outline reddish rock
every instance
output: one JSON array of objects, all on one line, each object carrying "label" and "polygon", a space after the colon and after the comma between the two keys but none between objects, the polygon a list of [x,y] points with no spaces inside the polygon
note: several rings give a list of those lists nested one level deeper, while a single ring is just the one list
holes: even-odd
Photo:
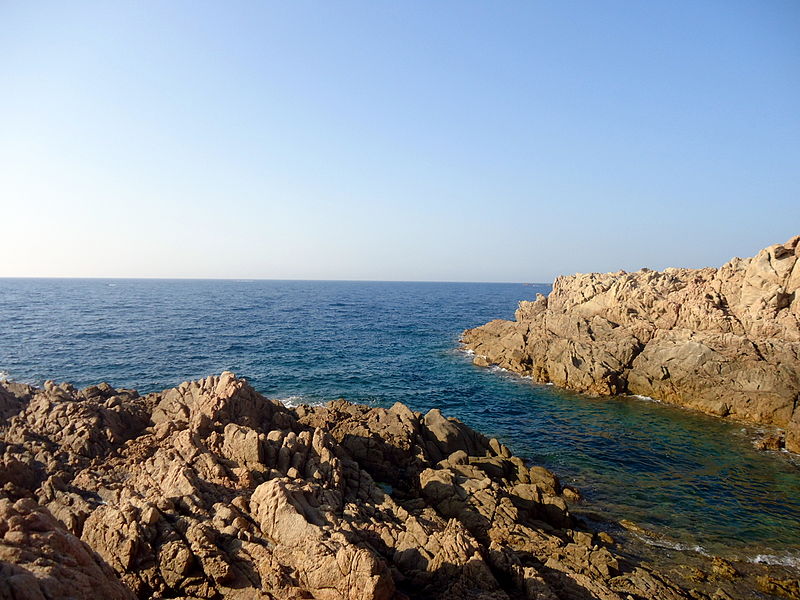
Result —
[{"label": "reddish rock", "polygon": [[291,410],[258,394],[243,380],[225,373],[144,397],[103,384],[81,391],[52,383],[23,397],[13,394],[16,412],[2,433],[3,485],[0,495],[0,598],[194,598],[347,600],[597,598],[619,600],[631,596],[659,600],[689,598],[682,589],[594,543],[593,533],[581,531],[568,509],[557,477],[545,469],[528,466],[503,445],[434,410],[423,416],[398,403],[390,409],[361,407],[342,401]]},{"label": "reddish rock", "polygon": [[800,235],[786,243],[768,247],[749,259],[735,258],[721,268],[685,269],[668,268],[661,272],[644,269],[634,273],[579,274],[556,278],[550,296],[520,302],[514,321],[497,320],[463,333],[464,346],[474,352],[476,365],[495,364],[539,381],[598,396],[627,393],[646,396],[718,416],[786,428],[786,449],[800,452],[800,307]]}]

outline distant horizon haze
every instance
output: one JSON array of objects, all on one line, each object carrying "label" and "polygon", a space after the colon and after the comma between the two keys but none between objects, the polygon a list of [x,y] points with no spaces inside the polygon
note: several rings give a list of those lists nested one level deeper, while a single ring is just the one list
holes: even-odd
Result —
[{"label": "distant horizon haze", "polygon": [[[123,280],[202,281],[240,281],[244,283],[251,281],[338,282],[369,283],[488,283],[530,285],[551,285],[554,279],[560,276],[581,273],[589,273],[598,271],[576,271],[572,273],[563,273],[557,274],[549,281],[505,280],[488,280],[484,281],[468,280],[403,279],[366,279],[344,278],[265,277],[257,276],[130,276],[108,275],[70,276],[47,275],[43,276],[10,276],[0,275],[0,279],[46,279]],[[715,265],[710,264],[689,266],[681,265],[667,265],[656,270],[661,270],[671,267],[686,268],[702,268],[707,267],[718,268],[735,258],[747,258],[755,256],[763,248],[759,248],[750,254],[732,256],[723,263]],[[605,271],[599,271],[603,273],[621,271],[634,272],[644,268],[652,268],[644,265],[636,269],[616,269]],[[796,236],[792,235],[782,242],[775,243],[783,243]]]},{"label": "distant horizon haze", "polygon": [[558,274],[722,265],[734,256],[746,257],[800,233],[800,3],[791,0],[640,3],[607,2],[468,4],[454,2],[228,3],[198,2],[142,3],[125,0],[111,4],[88,2],[0,3],[0,220],[4,250],[0,277],[238,279],[551,283]]},{"label": "distant horizon haze", "polygon": [[90,281],[94,280],[103,281],[107,280],[134,281],[228,281],[245,283],[262,281],[285,282],[356,283],[402,283],[479,284],[508,284],[528,286],[551,285],[547,282],[509,281],[473,281],[451,280],[442,281],[438,280],[358,279],[316,279],[294,278],[246,277],[150,277],[104,276],[83,276],[79,277],[63,276],[0,276],[0,280],[23,280],[27,279],[36,280],[83,280]]}]

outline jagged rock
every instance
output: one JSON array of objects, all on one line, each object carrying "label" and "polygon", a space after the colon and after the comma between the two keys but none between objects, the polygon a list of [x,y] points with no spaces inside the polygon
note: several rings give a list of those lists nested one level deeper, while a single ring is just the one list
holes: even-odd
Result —
[{"label": "jagged rock", "polygon": [[363,600],[391,600],[465,598],[479,600],[649,597],[655,600],[689,598],[688,591],[595,543],[594,533],[581,530],[568,510],[558,478],[544,468],[528,466],[501,444],[434,410],[422,416],[399,403],[389,409],[363,407],[342,401],[291,410],[258,394],[245,381],[227,373],[143,397],[102,384],[82,391],[52,383],[16,397],[16,412],[1,437],[0,515],[0,598],[189,598]]},{"label": "jagged rock", "polygon": [[598,396],[627,393],[647,396],[714,415],[786,428],[786,448],[800,453],[800,262],[800,235],[786,243],[768,247],[750,259],[735,258],[721,268],[685,269],[668,268],[662,272],[643,269],[635,273],[578,274],[556,278],[550,296],[520,302],[514,321],[497,320],[463,333],[464,346],[475,352],[474,364],[484,366],[495,364],[539,381]]},{"label": "jagged rock", "polygon": [[123,584],[109,566],[97,557],[87,545],[71,534],[44,508],[31,499],[23,499],[13,502],[6,498],[0,498],[0,600],[67,598],[86,600],[97,598],[107,598],[111,600],[132,600],[135,596]]},{"label": "jagged rock", "polygon": [[5,381],[0,381],[0,423],[5,420],[10,418],[18,413],[24,405],[30,399],[33,389],[31,386]]},{"label": "jagged rock", "polygon": [[778,433],[770,433],[757,439],[753,443],[754,447],[760,450],[769,450],[776,451],[782,449],[785,444],[785,436]]},{"label": "jagged rock", "polygon": [[712,560],[712,572],[717,578],[730,579],[736,577],[739,575],[734,566],[729,562],[719,557],[714,557]]},{"label": "jagged rock", "polygon": [[800,582],[796,579],[779,579],[766,575],[758,577],[759,586],[762,591],[781,598],[785,598],[791,600],[796,600],[800,599]]}]

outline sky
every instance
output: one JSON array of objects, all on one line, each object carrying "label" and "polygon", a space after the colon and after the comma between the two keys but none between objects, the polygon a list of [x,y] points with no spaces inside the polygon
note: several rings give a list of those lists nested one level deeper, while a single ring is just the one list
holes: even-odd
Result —
[{"label": "sky", "polygon": [[713,266],[800,234],[800,4],[796,0],[628,2],[303,2],[32,2],[0,0],[0,277],[177,277],[548,282],[561,273]]}]

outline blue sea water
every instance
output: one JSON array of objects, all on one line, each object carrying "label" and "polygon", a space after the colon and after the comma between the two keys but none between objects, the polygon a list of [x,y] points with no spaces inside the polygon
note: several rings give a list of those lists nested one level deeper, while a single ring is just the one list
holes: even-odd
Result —
[{"label": "blue sea water", "polygon": [[501,371],[475,367],[457,344],[461,331],[495,318],[511,318],[519,300],[550,292],[547,285],[506,284],[209,280],[138,280],[0,279],[0,376],[39,385],[48,378],[84,386],[102,381],[148,393],[228,369],[246,378],[262,393],[289,403],[313,403],[343,397],[351,401],[386,406],[400,400],[419,412],[436,407],[510,446],[516,454],[557,471],[563,482],[580,488],[590,509],[616,519],[629,519],[666,537],[659,542],[668,546],[695,547],[726,556],[797,563],[800,550],[800,470],[787,455],[754,451],[749,430],[739,425],[637,398],[592,398],[538,384]]}]

